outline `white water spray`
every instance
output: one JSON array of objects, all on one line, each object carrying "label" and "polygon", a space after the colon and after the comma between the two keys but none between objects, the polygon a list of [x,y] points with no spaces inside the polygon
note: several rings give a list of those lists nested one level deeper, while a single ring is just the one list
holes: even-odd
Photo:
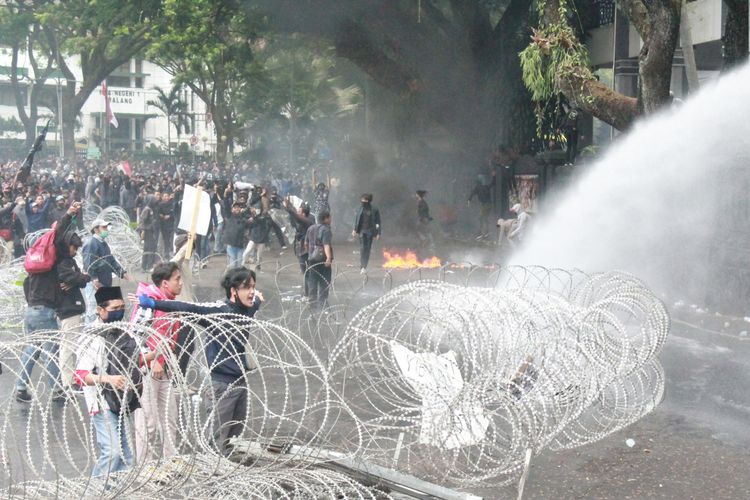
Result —
[{"label": "white water spray", "polygon": [[709,303],[725,304],[724,295],[732,295],[736,304],[748,297],[734,297],[747,287],[742,283],[750,283],[750,65],[708,86],[684,104],[672,108],[640,124],[616,145],[575,184],[547,214],[536,221],[522,248],[512,257],[511,264],[536,264],[548,267],[579,268],[588,271],[627,270],[674,297],[687,297]]}]

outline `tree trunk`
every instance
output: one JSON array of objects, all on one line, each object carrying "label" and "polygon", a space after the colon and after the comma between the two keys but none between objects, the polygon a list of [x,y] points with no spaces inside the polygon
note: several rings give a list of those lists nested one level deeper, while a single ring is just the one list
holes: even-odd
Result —
[{"label": "tree trunk", "polygon": [[[673,59],[675,50],[679,37],[679,29],[681,9],[681,0],[661,0],[646,8],[646,15],[641,11],[633,9],[629,15],[629,19],[636,27],[644,41],[639,57],[639,71],[638,102],[639,111],[648,114],[655,112],[664,105],[671,103],[670,91]],[[624,5],[637,2],[623,1]],[[643,25],[648,26],[647,30],[638,27]]]},{"label": "tree trunk", "polygon": [[723,0],[728,9],[725,25],[724,48],[724,70],[729,70],[736,66],[740,65],[748,60],[749,41],[748,10],[749,6],[747,0]]},{"label": "tree trunk", "polygon": [[[564,75],[558,75],[558,85],[565,98],[586,112],[619,130],[627,129],[640,114],[652,113],[671,101],[670,91],[673,56],[678,39],[681,8],[681,0],[655,0],[648,2],[641,0],[621,0],[619,5],[639,34],[644,42],[639,57],[639,74],[638,97],[632,98],[614,91],[588,75],[587,68],[573,68]],[[559,18],[559,0],[547,0],[543,17],[543,24],[550,25],[568,21]]]},{"label": "tree trunk", "polygon": [[167,147],[168,155],[168,160],[171,165],[172,160],[172,156],[171,135],[171,118],[170,114],[167,114],[168,125],[168,129],[167,133],[168,137],[168,143]]},{"label": "tree trunk", "polygon": [[526,44],[530,33],[527,23],[531,0],[511,0],[500,22],[493,27],[482,1],[472,0],[450,3],[451,14],[447,15],[429,2],[422,2],[422,14],[418,21],[416,3],[387,1],[347,2],[328,0],[301,2],[294,0],[254,0],[253,4],[264,6],[270,15],[269,19],[274,28],[286,32],[300,32],[332,40],[339,56],[346,58],[363,70],[376,82],[414,105],[418,112],[409,119],[413,126],[425,117],[445,131],[469,162],[483,162],[499,144],[528,151],[535,131],[533,108],[522,82],[518,53]]},{"label": "tree trunk", "polygon": [[[75,124],[78,112],[75,91],[75,82],[66,84],[62,89],[62,121],[61,119],[62,128],[61,132],[65,157],[72,164],[76,162],[75,143]],[[101,130],[103,131],[106,124],[101,122]],[[102,122],[106,122],[106,117],[104,117]]]},{"label": "tree trunk", "polygon": [[570,103],[587,113],[620,130],[628,128],[639,114],[638,110],[637,99],[617,93],[601,82],[576,75],[572,74],[561,75],[558,79],[558,84],[563,94]]}]

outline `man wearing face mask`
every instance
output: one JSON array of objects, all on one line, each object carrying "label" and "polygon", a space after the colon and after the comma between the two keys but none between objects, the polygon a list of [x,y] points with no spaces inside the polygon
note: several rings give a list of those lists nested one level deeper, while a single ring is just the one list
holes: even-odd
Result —
[{"label": "man wearing face mask", "polygon": [[120,287],[100,287],[96,292],[96,327],[83,333],[80,339],[75,376],[77,383],[83,387],[85,401],[95,430],[99,456],[92,472],[92,477],[101,477],[127,469],[132,465],[133,458],[127,431],[131,414],[139,407],[139,387],[142,381],[139,366],[154,359],[156,353],[140,354],[139,343],[130,333],[118,326],[106,326],[124,319],[125,305]]},{"label": "man wearing face mask", "polygon": [[362,194],[361,201],[361,205],[357,211],[355,219],[354,228],[352,232],[352,237],[359,236],[361,245],[360,250],[361,274],[365,274],[369,261],[373,240],[379,239],[381,232],[381,224],[380,213],[377,207],[372,206],[373,194]]},{"label": "man wearing face mask", "polygon": [[96,303],[94,297],[97,288],[112,286],[112,273],[124,279],[129,280],[129,276],[112,254],[109,245],[105,242],[109,234],[110,223],[98,218],[90,225],[91,236],[83,246],[83,258],[84,270],[92,277],[92,281],[87,285],[85,290],[86,308],[85,323],[89,324],[95,320],[96,316],[95,309]]},{"label": "man wearing face mask", "polygon": [[[206,332],[206,343],[205,352],[207,364],[210,369],[212,389],[207,406],[212,409],[210,415],[213,425],[214,438],[219,452],[226,453],[228,439],[242,434],[243,423],[246,418],[248,401],[247,374],[254,369],[249,363],[248,343],[250,332],[247,327],[232,329],[209,328]],[[256,275],[252,270],[242,267],[229,270],[220,284],[225,291],[226,299],[215,303],[201,304],[167,300],[155,300],[144,294],[138,295],[131,295],[130,299],[142,308],[171,312],[186,312],[199,315],[220,314],[233,314],[252,318],[258,310],[263,299],[263,294],[255,289]]]}]

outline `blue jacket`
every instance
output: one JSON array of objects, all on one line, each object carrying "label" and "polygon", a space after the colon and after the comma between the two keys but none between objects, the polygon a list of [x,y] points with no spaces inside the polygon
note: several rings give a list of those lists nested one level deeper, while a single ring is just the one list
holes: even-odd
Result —
[{"label": "blue jacket", "polygon": [[[246,365],[247,344],[249,339],[250,329],[246,327],[235,329],[230,332],[214,329],[207,330],[207,337],[205,351],[208,365],[212,379],[221,382],[231,384],[243,377],[250,367]],[[260,307],[260,300],[256,297],[254,304],[250,307],[245,307],[238,303],[231,302],[227,300],[201,304],[192,303],[170,300],[155,300],[153,308],[167,312],[186,312],[199,315],[222,314],[234,314],[252,318]]]},{"label": "blue jacket", "polygon": [[126,272],[112,255],[109,246],[104,240],[92,235],[84,244],[82,253],[84,269],[94,280],[98,280],[101,285],[107,287],[112,286],[112,273],[122,277]]},{"label": "blue jacket", "polygon": [[47,212],[50,207],[51,198],[47,198],[42,206],[35,214],[31,207],[32,202],[28,202],[26,208],[26,213],[28,221],[28,232],[30,233],[38,231],[42,229],[50,227],[48,223],[48,216]]}]

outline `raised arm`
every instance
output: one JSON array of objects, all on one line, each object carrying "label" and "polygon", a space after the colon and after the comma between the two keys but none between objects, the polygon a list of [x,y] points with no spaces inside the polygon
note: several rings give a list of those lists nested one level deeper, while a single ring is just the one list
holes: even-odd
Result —
[{"label": "raised arm", "polygon": [[140,307],[150,309],[154,309],[166,312],[184,312],[202,315],[211,314],[218,314],[224,312],[224,305],[222,302],[202,303],[194,303],[171,300],[156,300],[144,295],[138,295],[137,300]]}]

